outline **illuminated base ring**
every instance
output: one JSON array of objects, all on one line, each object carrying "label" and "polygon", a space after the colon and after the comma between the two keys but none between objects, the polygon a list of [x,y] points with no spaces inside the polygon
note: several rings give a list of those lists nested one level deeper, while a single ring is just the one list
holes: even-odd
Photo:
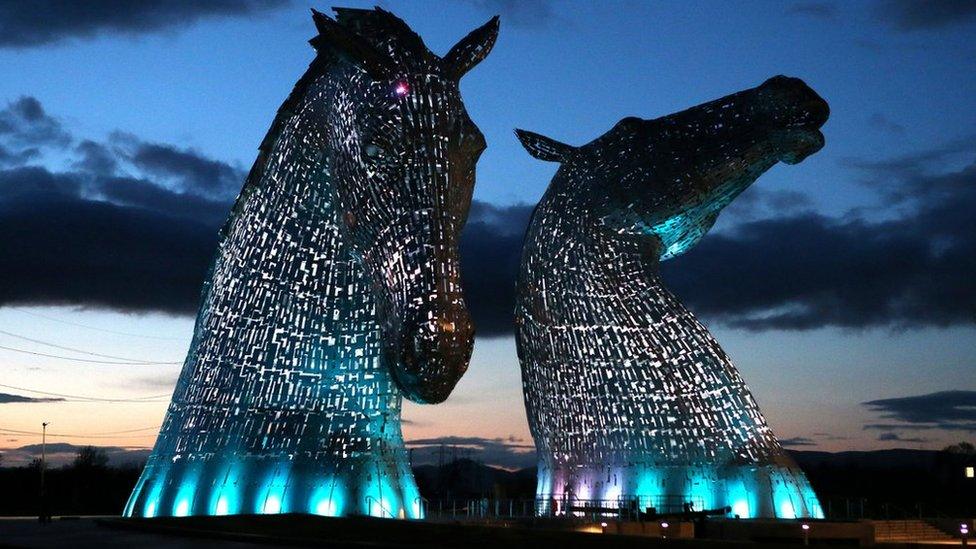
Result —
[{"label": "illuminated base ring", "polygon": [[423,502],[407,462],[378,457],[374,458],[350,458],[332,466],[309,460],[283,460],[266,456],[241,459],[182,460],[171,463],[162,461],[148,463],[122,514],[129,517],[302,513],[330,516],[364,515],[385,518],[421,519],[424,515]]},{"label": "illuminated base ring", "polygon": [[747,465],[711,466],[649,466],[635,465],[623,467],[574,468],[569,466],[551,467],[542,461],[539,466],[537,489],[538,512],[543,515],[579,513],[581,508],[631,508],[645,511],[651,507],[658,513],[679,513],[686,510],[685,505],[690,503],[693,511],[731,508],[729,515],[744,518],[824,518],[823,511],[811,486],[802,471],[794,465],[751,466]]}]

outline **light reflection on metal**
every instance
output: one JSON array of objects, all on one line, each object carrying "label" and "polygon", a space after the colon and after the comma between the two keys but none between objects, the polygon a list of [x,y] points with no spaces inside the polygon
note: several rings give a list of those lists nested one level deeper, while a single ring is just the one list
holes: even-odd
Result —
[{"label": "light reflection on metal", "polygon": [[537,495],[545,513],[560,512],[582,498],[647,508],[677,497],[697,511],[727,507],[743,517],[821,517],[823,512],[804,474],[784,452],[732,362],[704,326],[668,291],[658,273],[659,262],[684,252],[704,236],[724,207],[778,161],[794,164],[823,147],[820,128],[828,116],[827,104],[800,80],[778,76],[760,86],[659,119],[626,118],[592,143],[577,148],[530,132],[517,131],[524,146],[535,157],[561,165],[533,216],[525,241],[518,284],[516,328],[526,408],[539,456]]},{"label": "light reflection on metal", "polygon": [[224,228],[203,296],[192,343],[157,442],[124,512],[125,516],[153,516],[300,512],[332,516],[352,514],[420,518],[419,495],[400,433],[401,397],[427,403],[444,401],[466,369],[473,345],[473,328],[461,293],[457,245],[472,197],[476,163],[486,141],[467,113],[460,96],[458,79],[488,54],[498,33],[497,17],[464,38],[443,58],[433,55],[403,21],[380,9],[336,9],[336,19],[314,12],[319,35],[311,41],[318,54],[278,112]]}]

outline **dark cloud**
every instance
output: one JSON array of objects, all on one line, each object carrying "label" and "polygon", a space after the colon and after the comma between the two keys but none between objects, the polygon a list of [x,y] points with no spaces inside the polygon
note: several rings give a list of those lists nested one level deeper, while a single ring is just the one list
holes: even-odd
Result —
[{"label": "dark cloud", "polygon": [[486,464],[509,469],[519,469],[536,465],[536,454],[534,445],[514,436],[493,439],[478,437],[445,436],[441,437],[406,441],[406,445],[412,450],[413,464],[437,463],[443,448],[444,458],[449,461],[455,457],[474,459]]},{"label": "dark cloud", "polygon": [[473,315],[478,335],[491,337],[509,335],[513,329],[515,283],[521,258],[521,247],[525,228],[533,207],[524,205],[500,207],[475,200],[472,207],[468,222],[462,234],[460,250],[462,269],[462,280],[465,291],[465,299]]},{"label": "dark cloud", "polygon": [[824,440],[832,441],[843,440],[848,440],[848,437],[844,436],[835,435],[830,433],[822,432],[818,432],[813,435]]},{"label": "dark cloud", "polygon": [[111,175],[115,174],[118,168],[118,160],[114,151],[105,145],[91,140],[84,140],[76,147],[76,151],[81,157],[72,165],[77,169],[81,171],[97,175]]},{"label": "dark cloud", "polygon": [[0,190],[12,179],[25,178],[24,183],[39,187],[48,182],[47,189],[0,200],[0,304],[55,304],[102,307],[131,312],[158,311],[183,314],[194,314],[202,281],[216,245],[216,227],[185,217],[177,217],[157,211],[83,199],[78,193],[65,193],[75,182],[70,175],[53,174],[40,167],[11,173],[0,172]]},{"label": "dark cloud", "polygon": [[142,142],[133,136],[124,134],[116,134],[113,140],[120,144],[119,151],[139,170],[185,193],[191,193],[211,199],[231,200],[239,190],[246,173],[243,169],[231,166],[227,163],[207,158],[200,153],[191,149],[179,149],[170,145]]},{"label": "dark cloud", "polygon": [[63,128],[59,120],[48,115],[39,101],[35,97],[24,96],[7,105],[0,113],[0,139],[9,145],[18,146],[30,146],[53,145],[63,147],[70,143],[71,137]]},{"label": "dark cloud", "polygon": [[837,13],[836,5],[824,2],[802,2],[791,5],[787,10],[788,14],[800,15],[825,20],[835,20]]},{"label": "dark cloud", "polygon": [[173,0],[159,1],[107,0],[88,0],[81,2],[74,0],[0,0],[0,48],[22,48],[58,43],[68,39],[84,39],[110,34],[136,35],[176,29],[187,26],[203,18],[248,16],[286,5],[290,0]]},{"label": "dark cloud", "polygon": [[[226,216],[233,196],[245,176],[241,170],[197,153],[118,134],[108,142],[82,140],[73,150],[77,157],[68,171],[56,172],[42,166],[15,166],[0,170],[0,304],[59,304],[110,308],[130,312],[156,311],[191,315],[196,309],[200,288],[215,247],[217,229]],[[34,143],[51,149],[75,141],[35,98],[23,97],[0,113],[0,122],[6,122],[0,139]]]},{"label": "dark cloud", "polygon": [[722,212],[722,222],[730,221],[735,224],[758,219],[783,216],[787,214],[809,211],[814,207],[810,196],[800,191],[767,189],[760,186],[752,186],[740,195],[727,209]]},{"label": "dark cloud", "polygon": [[879,413],[882,419],[892,420],[897,423],[881,424],[868,424],[865,428],[885,431],[938,429],[943,430],[976,432],[976,391],[956,390],[958,391],[945,391],[921,395],[875,400],[862,403],[870,410]]},{"label": "dark cloud", "polygon": [[172,191],[160,186],[156,181],[126,177],[100,177],[92,180],[90,188],[105,200],[114,204],[126,207],[143,209],[167,216],[187,218],[208,227],[217,227],[227,216],[230,205],[230,200],[222,201],[212,200],[190,193]]},{"label": "dark cloud", "polygon": [[20,166],[37,157],[39,152],[38,148],[30,148],[14,151],[0,144],[0,168],[5,167]]},{"label": "dark cloud", "polygon": [[781,445],[785,447],[815,446],[816,442],[809,438],[805,437],[790,437],[792,438],[780,439]]},{"label": "dark cloud", "polygon": [[547,25],[556,15],[551,0],[466,0],[483,11],[492,15],[501,15],[504,24],[523,28],[542,27]]},{"label": "dark cloud", "polygon": [[929,442],[929,439],[914,437],[905,437],[893,432],[880,433],[876,440],[881,441],[897,442],[914,443],[922,443]]},{"label": "dark cloud", "polygon": [[37,398],[5,393],[0,393],[0,404],[23,403],[43,403],[64,401],[64,398]]},{"label": "dark cloud", "polygon": [[939,29],[951,26],[963,24],[976,19],[976,2],[969,0],[881,0],[875,7],[876,16],[880,21],[901,31],[918,31]]},{"label": "dark cloud", "polygon": [[869,179],[865,181],[878,187],[892,187],[891,178],[901,180],[937,169],[947,161],[959,157],[972,159],[976,152],[976,134],[969,134],[916,152],[895,157],[880,159],[845,158],[840,161],[841,165],[861,171]]},{"label": "dark cloud", "polygon": [[880,113],[873,113],[868,120],[868,124],[875,129],[886,133],[895,134],[903,134],[906,129],[903,125],[897,123],[891,120],[886,116]]},{"label": "dark cloud", "polygon": [[858,328],[879,326],[906,328],[973,324],[976,315],[976,246],[976,164],[946,173],[927,174],[923,165],[958,148],[954,145],[884,162],[862,163],[861,167],[880,179],[877,185],[899,216],[877,222],[856,212],[841,218],[831,218],[807,212],[746,222],[723,233],[711,234],[688,253],[662,265],[664,276],[694,312],[739,328],[755,330],[772,329],[799,330],[831,326]]}]

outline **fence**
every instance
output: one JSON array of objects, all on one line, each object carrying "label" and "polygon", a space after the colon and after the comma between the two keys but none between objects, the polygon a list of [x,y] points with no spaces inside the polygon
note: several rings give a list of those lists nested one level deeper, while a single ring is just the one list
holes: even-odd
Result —
[{"label": "fence", "polygon": [[504,520],[549,517],[584,521],[613,520],[632,521],[649,520],[656,516],[698,512],[703,512],[703,499],[664,495],[659,496],[623,497],[615,499],[581,499],[577,498],[549,499],[491,499],[487,498],[426,500],[422,498],[417,502],[423,511],[423,515],[430,519],[473,520]]}]

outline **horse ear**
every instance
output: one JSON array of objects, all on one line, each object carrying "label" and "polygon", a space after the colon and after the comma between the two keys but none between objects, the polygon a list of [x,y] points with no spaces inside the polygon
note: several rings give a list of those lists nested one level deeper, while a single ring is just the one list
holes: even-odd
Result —
[{"label": "horse ear", "polygon": [[471,32],[452,47],[443,60],[449,71],[458,79],[486,57],[490,52],[496,41],[499,28],[499,17],[495,16],[487,23]]},{"label": "horse ear", "polygon": [[312,8],[313,20],[320,34],[309,41],[316,50],[331,49],[347,56],[364,67],[373,79],[389,78],[396,74],[396,64],[390,57],[384,55],[360,37],[348,30],[331,18]]},{"label": "horse ear", "polygon": [[563,143],[536,133],[518,129],[515,132],[519,140],[525,149],[534,157],[541,160],[555,162],[565,162],[576,151],[576,147]]}]

